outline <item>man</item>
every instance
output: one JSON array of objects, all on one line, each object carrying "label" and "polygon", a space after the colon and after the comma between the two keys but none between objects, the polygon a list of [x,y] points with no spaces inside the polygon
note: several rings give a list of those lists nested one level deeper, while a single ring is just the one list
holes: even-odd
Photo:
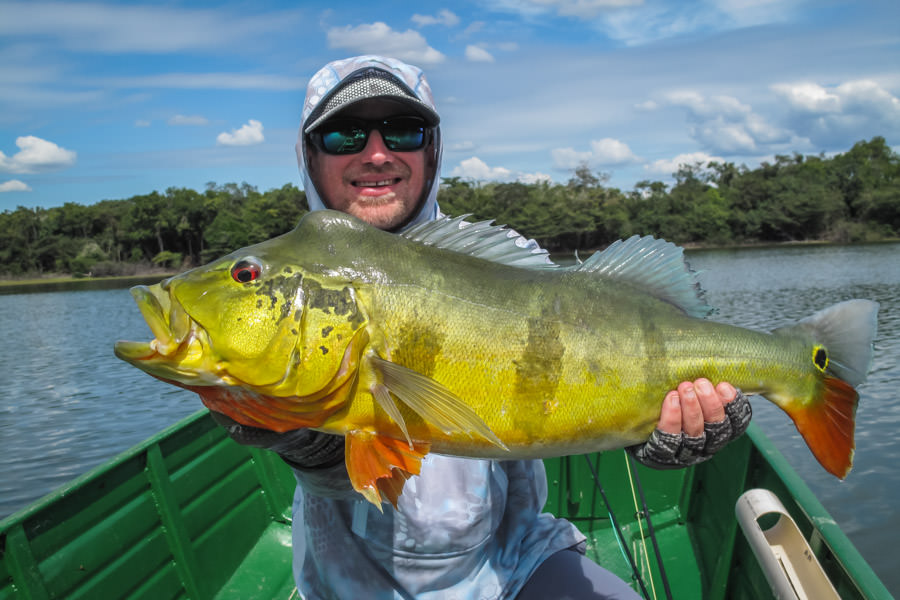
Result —
[{"label": "man", "polygon": [[[294,468],[298,481],[293,514],[294,571],[297,587],[306,598],[638,598],[626,584],[583,556],[585,538],[571,523],[541,512],[548,491],[542,461],[489,461],[430,455],[423,461],[420,475],[409,480],[399,501],[399,510],[380,512],[351,489],[343,463],[343,438],[308,430],[276,434],[238,425],[219,417],[237,441],[276,450]],[[419,69],[393,59],[365,55],[328,64],[310,79],[296,149],[310,210],[329,208],[350,213],[384,230],[397,231],[436,218],[442,143],[438,117],[427,80]],[[750,418],[749,402],[726,382],[714,387],[706,380],[682,383],[663,399],[660,422],[650,441],[631,450],[642,463],[665,467],[697,463],[745,430]]]}]

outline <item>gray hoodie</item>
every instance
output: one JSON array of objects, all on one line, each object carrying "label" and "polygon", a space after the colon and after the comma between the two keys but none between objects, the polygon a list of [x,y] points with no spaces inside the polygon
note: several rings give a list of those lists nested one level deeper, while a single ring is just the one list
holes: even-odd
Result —
[{"label": "gray hoodie", "polygon": [[[491,461],[429,455],[422,462],[421,474],[408,480],[395,511],[388,505],[382,513],[352,490],[343,463],[328,468],[294,470],[299,482],[293,505],[293,568],[298,589],[307,600],[330,598],[404,599],[417,598],[426,600],[514,598],[542,562],[558,551],[583,544],[585,538],[573,524],[541,511],[547,499],[547,478],[541,460]],[[317,120],[347,106],[346,98],[339,96],[347,79],[371,68],[389,74],[387,91],[394,94],[411,94],[410,107],[434,122],[438,120],[430,88],[421,70],[391,58],[363,56],[332,62],[315,74],[308,87],[296,151],[310,210],[327,208],[310,178],[306,163],[304,134]],[[405,227],[431,220],[439,214],[437,202],[441,146],[438,127],[432,162],[435,166],[417,212]],[[373,97],[364,86],[358,86],[352,98]]]}]

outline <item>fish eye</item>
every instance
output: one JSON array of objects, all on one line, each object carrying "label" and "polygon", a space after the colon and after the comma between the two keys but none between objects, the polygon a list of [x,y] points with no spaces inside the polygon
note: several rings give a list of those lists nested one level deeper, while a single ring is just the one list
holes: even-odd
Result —
[{"label": "fish eye", "polygon": [[235,264],[231,270],[231,275],[234,280],[239,283],[249,283],[259,278],[262,270],[259,262],[254,259],[243,259]]}]

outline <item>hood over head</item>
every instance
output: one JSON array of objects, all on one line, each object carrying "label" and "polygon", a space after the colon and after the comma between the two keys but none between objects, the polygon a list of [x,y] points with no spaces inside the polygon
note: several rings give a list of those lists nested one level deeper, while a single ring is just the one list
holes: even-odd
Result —
[{"label": "hood over head", "polygon": [[419,223],[433,220],[439,213],[436,196],[438,191],[442,149],[439,121],[430,87],[423,72],[418,68],[393,58],[365,55],[334,61],[326,65],[311,78],[308,85],[295,150],[310,211],[329,208],[321,198],[310,175],[307,160],[305,134],[335,114],[359,102],[376,98],[388,98],[402,102],[434,128],[433,143],[425,149],[433,154],[427,159],[424,192],[417,211],[402,228],[407,228]]}]

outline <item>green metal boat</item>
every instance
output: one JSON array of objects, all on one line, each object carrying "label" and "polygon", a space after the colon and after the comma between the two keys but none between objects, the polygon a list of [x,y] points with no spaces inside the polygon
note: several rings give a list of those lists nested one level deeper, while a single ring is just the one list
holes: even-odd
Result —
[{"label": "green metal boat", "polygon": [[[97,468],[31,506],[0,521],[0,599],[113,599],[117,598],[264,599],[300,598],[291,577],[291,501],[295,483],[291,471],[273,453],[243,447],[231,441],[203,410]],[[546,460],[550,491],[547,510],[571,520],[588,536],[590,556],[653,598],[760,599],[782,597],[884,599],[892,596],[829,515],[768,439],[752,424],[749,432],[706,463],[689,469],[661,471],[630,466],[623,451]],[[755,495],[766,489],[782,512],[780,517]],[[810,569],[822,574],[824,588],[807,587]]]}]

